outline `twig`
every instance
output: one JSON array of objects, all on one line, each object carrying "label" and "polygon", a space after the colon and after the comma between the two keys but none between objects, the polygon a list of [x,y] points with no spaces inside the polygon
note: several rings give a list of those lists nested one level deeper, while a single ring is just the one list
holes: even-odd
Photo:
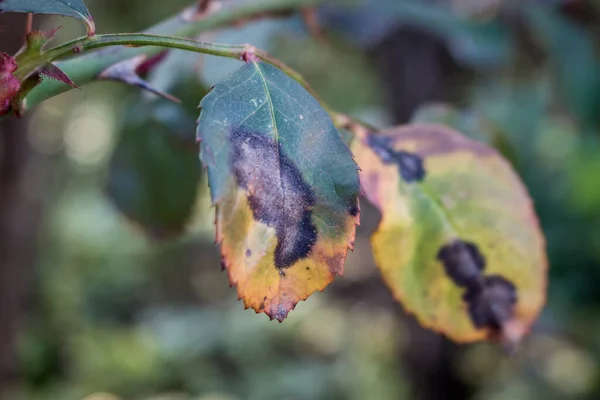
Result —
[{"label": "twig", "polygon": [[197,12],[200,14],[202,14],[206,13],[209,9],[212,2],[212,0],[198,0]]},{"label": "twig", "polygon": [[[277,14],[287,11],[296,11],[322,3],[327,0],[252,0],[254,1],[241,2],[238,6],[225,7],[210,13],[200,19],[194,20],[182,18],[189,10],[174,16],[145,31],[147,33],[184,37],[195,37],[201,33],[225,26],[231,26],[240,21],[245,21],[260,16]],[[95,80],[100,73],[113,64],[143,54],[150,56],[159,53],[162,49],[155,47],[122,47],[88,54],[60,63],[60,68],[80,87]],[[27,95],[25,107],[30,108],[47,99],[69,90],[64,84],[50,79],[44,81]],[[79,50],[75,45],[71,54],[75,54]],[[197,4],[191,8],[195,10]]]},{"label": "twig", "polygon": [[28,12],[26,21],[25,34],[27,35],[32,31],[33,21],[33,13],[29,13]]},{"label": "twig", "polygon": [[316,7],[311,7],[305,9],[301,11],[303,21],[310,35],[317,41],[324,44],[327,42],[325,34],[322,28],[319,23],[317,9]]}]

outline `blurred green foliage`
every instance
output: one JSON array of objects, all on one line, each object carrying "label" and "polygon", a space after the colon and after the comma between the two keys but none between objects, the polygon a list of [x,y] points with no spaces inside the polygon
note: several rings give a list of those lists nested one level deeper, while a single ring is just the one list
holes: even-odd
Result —
[{"label": "blurred green foliage", "polygon": [[[399,305],[391,301],[389,293],[352,292],[353,302],[338,294],[357,282],[378,277],[369,252],[368,235],[377,218],[366,206],[355,252],[348,262],[346,276],[325,293],[318,293],[299,305],[281,326],[244,309],[219,268],[219,254],[213,245],[212,214],[205,185],[188,152],[179,153],[181,144],[192,138],[197,105],[211,83],[198,80],[204,60],[196,58],[183,62],[177,60],[153,75],[156,85],[181,97],[187,110],[112,83],[99,83],[42,104],[31,125],[30,143],[52,167],[54,180],[46,200],[46,219],[40,235],[33,300],[18,345],[25,376],[16,399],[50,400],[177,399],[227,400],[232,399],[410,399],[416,397],[400,356],[407,343],[409,334]],[[322,15],[332,39],[324,45],[307,36],[297,18],[283,21],[286,28],[271,31],[268,50],[303,73],[332,106],[384,126],[390,119],[385,107],[385,82],[380,82],[367,48],[403,23],[445,39],[457,63],[469,71],[469,80],[456,89],[461,101],[455,103],[423,106],[413,119],[442,122],[497,147],[515,166],[531,193],[547,238],[551,269],[548,307],[517,357],[507,358],[488,343],[464,347],[450,363],[457,374],[474,389],[476,399],[594,399],[600,397],[600,184],[600,63],[598,59],[600,12],[597,2],[495,2],[487,10],[477,1],[438,2],[435,6],[416,1],[372,0],[366,10],[329,5]],[[143,176],[142,190],[156,195],[149,209],[136,203],[135,185],[125,184],[132,196],[122,201],[135,221],[149,227],[155,210],[180,227],[188,215],[187,233],[176,240],[154,241],[121,216],[105,194],[107,181],[128,171],[110,170],[112,153],[127,145],[133,162],[122,167]],[[100,32],[135,31],[158,21],[189,3],[184,0],[167,2],[87,0]],[[64,23],[62,38],[81,32],[79,25],[51,17],[44,22],[48,27]],[[162,195],[186,197],[174,212]],[[252,43],[262,33],[249,27],[241,40]],[[179,88],[171,78],[175,76],[185,78]],[[177,65],[195,65],[183,73]],[[180,176],[177,171],[185,163],[187,172]],[[171,167],[178,158],[183,164]]]}]

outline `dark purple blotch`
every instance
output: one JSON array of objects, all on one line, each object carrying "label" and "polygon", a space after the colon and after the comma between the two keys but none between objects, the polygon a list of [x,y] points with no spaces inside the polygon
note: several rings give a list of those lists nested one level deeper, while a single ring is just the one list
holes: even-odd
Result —
[{"label": "dark purple blotch", "polygon": [[464,301],[468,304],[469,315],[472,321],[477,328],[489,327],[495,330],[501,330],[504,323],[510,320],[513,316],[513,308],[517,301],[517,292],[514,284],[503,277],[498,275],[484,276],[481,284],[469,286],[463,296]]},{"label": "dark purple blotch", "polygon": [[424,167],[423,159],[418,155],[406,151],[396,150],[393,149],[390,139],[388,137],[371,134],[367,138],[367,143],[378,156],[384,164],[396,164],[400,174],[404,181],[408,183],[419,182],[423,180],[426,174]]},{"label": "dark purple blotch", "polygon": [[499,275],[491,275],[485,276],[483,272],[485,267],[485,258],[474,243],[456,239],[441,247],[437,254],[437,259],[442,262],[447,275],[459,286],[466,289],[463,295],[463,299],[467,304],[469,316],[476,328],[481,329],[487,327],[497,331],[502,330],[503,325],[513,317],[514,307],[517,301],[517,292],[513,283]]},{"label": "dark purple blotch", "polygon": [[440,248],[436,257],[443,264],[447,275],[459,286],[466,287],[477,282],[480,278],[481,274],[485,267],[485,258],[480,252],[477,246],[473,243],[456,239],[445,245]]},{"label": "dark purple blotch", "polygon": [[317,201],[313,190],[303,178],[298,168],[285,153],[280,144],[260,134],[238,129],[229,133],[232,147],[230,160],[237,184],[248,191],[248,200],[255,219],[274,228],[278,239],[274,257],[274,266],[280,270],[290,267],[298,261],[308,256],[317,240],[317,229],[312,220],[312,209]]}]

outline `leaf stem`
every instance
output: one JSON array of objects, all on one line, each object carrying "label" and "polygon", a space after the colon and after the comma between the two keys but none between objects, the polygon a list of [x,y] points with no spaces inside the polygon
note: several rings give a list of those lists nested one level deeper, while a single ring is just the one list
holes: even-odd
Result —
[{"label": "leaf stem", "polygon": [[[198,14],[196,4],[144,31],[146,33],[183,37],[195,37],[200,33],[273,15],[280,15],[284,12],[291,12],[319,4],[326,0],[257,0],[231,3],[224,0],[213,0],[213,4],[205,14]],[[162,50],[158,47],[148,46],[144,47],[119,47],[97,52],[91,52],[59,63],[59,67],[74,81],[77,86],[82,86],[96,80],[100,73],[115,63],[141,55],[153,56]],[[71,89],[59,82],[50,79],[46,79],[28,94],[26,100],[26,107],[31,108],[43,101]],[[79,49],[75,46],[72,53],[77,53]]]},{"label": "leaf stem", "polygon": [[[208,9],[200,21],[187,24],[185,12],[177,18],[167,21],[149,30],[145,33],[96,35],[79,38],[45,51],[38,59],[20,67],[20,69],[34,68],[38,65],[62,59],[77,53],[107,47],[123,45],[127,47],[115,48],[107,48],[101,51],[84,55],[58,65],[79,85],[95,80],[100,73],[115,63],[142,54],[151,55],[158,52],[163,48],[177,49],[242,60],[246,60],[250,57],[261,60],[278,68],[299,83],[317,99],[321,105],[331,116],[336,126],[348,129],[359,126],[372,131],[376,129],[345,115],[337,113],[319,97],[302,75],[269,54],[250,45],[224,45],[202,42],[190,39],[167,35],[171,33],[184,36],[191,35],[206,30],[197,26],[208,28],[238,17],[238,20],[269,10],[275,11],[318,4],[324,0],[257,0],[255,6],[231,11],[218,11],[212,15]],[[28,108],[44,100],[69,89],[58,83],[46,80],[26,97],[26,104]],[[138,49],[143,46],[146,50]]]},{"label": "leaf stem", "polygon": [[33,13],[28,13],[27,15],[26,22],[25,33],[26,37],[32,30],[33,22]]},{"label": "leaf stem", "polygon": [[47,51],[42,55],[43,59],[31,62],[42,64],[56,60],[72,54],[74,47],[80,52],[111,46],[122,45],[135,47],[140,46],[154,46],[164,48],[170,48],[241,60],[259,59],[276,67],[302,85],[312,96],[316,98],[324,109],[330,114],[336,125],[357,124],[365,127],[367,125],[336,113],[330,106],[323,101],[301,74],[291,68],[284,63],[265,52],[250,45],[225,45],[202,42],[196,40],[160,35],[135,33],[133,34],[109,34],[78,38]]},{"label": "leaf stem", "polygon": [[197,41],[190,39],[168,36],[140,33],[128,34],[106,34],[79,38],[46,51],[43,55],[46,62],[54,61],[73,54],[74,47],[79,52],[87,51],[100,48],[112,46],[121,45],[132,47],[151,46],[178,49],[224,57],[240,59],[248,46],[244,45],[223,45]]}]

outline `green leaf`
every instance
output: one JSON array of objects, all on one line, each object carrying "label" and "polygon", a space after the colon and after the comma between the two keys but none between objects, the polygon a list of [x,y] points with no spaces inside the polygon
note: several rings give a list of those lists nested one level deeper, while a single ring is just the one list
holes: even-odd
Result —
[{"label": "green leaf", "polygon": [[512,49],[512,39],[509,29],[496,20],[482,21],[474,21],[458,15],[447,4],[433,6],[425,2],[410,0],[408,1],[390,1],[381,11],[389,13],[405,24],[415,26],[435,34],[447,42],[451,52],[458,60],[468,65],[497,67],[499,64],[508,65],[514,56]]},{"label": "green leaf", "polygon": [[89,35],[95,34],[95,27],[93,19],[89,11],[82,0],[0,0],[0,12],[14,12],[27,13],[50,14],[62,15],[77,18],[82,20],[86,23]]},{"label": "green leaf", "polygon": [[600,124],[600,61],[591,35],[582,27],[562,16],[552,7],[536,5],[525,5],[524,10],[533,31],[545,45],[550,57],[561,102],[565,104],[573,116],[586,128],[597,129]]},{"label": "green leaf", "polygon": [[435,124],[415,124],[389,130],[380,134],[366,134],[354,140],[351,147],[361,168],[361,185],[365,195],[382,213],[381,223],[372,238],[375,258],[385,280],[397,299],[427,327],[440,331],[456,341],[466,342],[497,336],[511,346],[517,343],[538,315],[545,299],[547,265],[544,241],[530,198],[517,176],[497,152],[481,143],[471,140],[451,129]]},{"label": "green leaf", "polygon": [[303,87],[276,68],[266,63],[250,61],[214,87],[201,103],[202,110],[198,126],[198,137],[201,141],[201,158],[207,167],[213,203],[217,206],[216,215],[217,242],[221,245],[223,264],[245,305],[282,321],[299,300],[305,299],[316,290],[323,290],[337,274],[342,274],[348,247],[352,247],[358,216],[358,199],[359,187],[357,165],[327,113]]},{"label": "green leaf", "polygon": [[[197,146],[193,141],[174,131],[159,120],[160,116],[167,112],[177,116],[178,121],[185,120],[186,115],[180,111],[176,114],[172,109],[177,106],[162,102],[155,104],[144,102],[131,111],[111,160],[107,186],[108,195],[117,208],[135,223],[140,225],[151,237],[159,239],[172,236],[181,232],[185,227],[193,211],[201,172],[197,158]],[[194,128],[193,119],[188,117],[188,123],[180,128],[192,134]]]}]

